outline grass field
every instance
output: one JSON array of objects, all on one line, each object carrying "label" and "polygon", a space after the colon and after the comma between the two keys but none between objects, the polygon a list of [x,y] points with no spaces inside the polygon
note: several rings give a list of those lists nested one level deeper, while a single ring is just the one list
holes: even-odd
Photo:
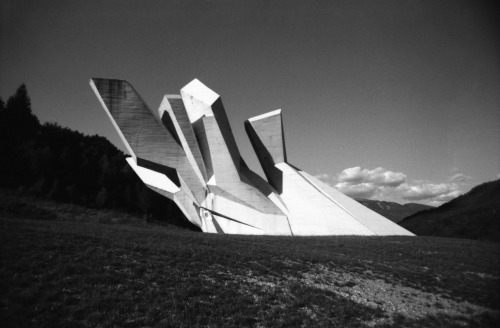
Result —
[{"label": "grass field", "polygon": [[182,230],[173,227],[112,219],[103,222],[80,215],[77,219],[27,210],[23,213],[4,211],[0,216],[0,322],[2,327],[102,327],[106,326],[127,327],[361,327],[496,327],[500,317],[499,268],[500,245],[495,243],[430,237],[265,237],[214,235]]}]

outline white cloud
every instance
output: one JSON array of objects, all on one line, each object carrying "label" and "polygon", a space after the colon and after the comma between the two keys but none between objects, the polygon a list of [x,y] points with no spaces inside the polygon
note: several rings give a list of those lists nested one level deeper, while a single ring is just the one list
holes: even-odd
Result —
[{"label": "white cloud", "polygon": [[369,180],[378,185],[390,186],[395,187],[405,182],[406,178],[406,175],[400,172],[395,172],[384,169],[380,167],[368,172],[367,176],[368,180]]},{"label": "white cloud", "polygon": [[357,167],[348,168],[344,170],[339,174],[338,179],[340,182],[344,182],[357,183],[362,181],[365,174],[366,169],[361,169],[359,166]]},{"label": "white cloud", "polygon": [[437,197],[436,198],[437,201],[446,202],[447,202],[461,195],[462,193],[461,194],[460,190],[455,190],[448,193],[440,195]]},{"label": "white cloud", "polygon": [[372,183],[368,183],[352,184],[348,182],[341,182],[334,185],[337,189],[346,195],[355,198],[370,198],[375,194],[376,190],[376,186]]},{"label": "white cloud", "polygon": [[416,180],[408,181],[406,175],[401,172],[390,171],[380,167],[373,169],[368,169],[355,166],[344,170],[338,174],[338,182],[335,186],[338,190],[347,195],[354,198],[370,198],[375,197],[380,200],[392,201],[403,203],[410,201],[415,201],[432,205],[439,205],[452,199],[457,197],[462,193],[460,189],[465,186],[471,177],[457,172],[449,178],[447,182],[439,183],[435,183],[423,180]]},{"label": "white cloud", "polygon": [[346,169],[341,172],[338,177],[338,182],[344,182],[353,184],[364,183],[371,183],[378,186],[390,186],[395,187],[405,182],[406,178],[406,175],[400,172],[395,172],[387,170],[381,167],[376,168],[372,170],[367,169],[363,169],[359,166]]},{"label": "white cloud", "polygon": [[319,173],[321,174],[314,175],[314,177],[320,180],[328,180],[330,179],[330,175],[325,173]]},{"label": "white cloud", "polygon": [[424,200],[441,202],[445,202],[455,198],[460,195],[459,185],[456,183],[442,183],[434,184],[436,183],[425,182],[427,183],[411,184],[407,183],[403,184],[397,188],[400,193],[402,199],[413,201],[420,201]]},{"label": "white cloud", "polygon": [[471,179],[472,178],[466,175],[461,173],[456,173],[458,174],[455,174],[451,177],[449,179],[450,181],[458,183],[461,183]]}]

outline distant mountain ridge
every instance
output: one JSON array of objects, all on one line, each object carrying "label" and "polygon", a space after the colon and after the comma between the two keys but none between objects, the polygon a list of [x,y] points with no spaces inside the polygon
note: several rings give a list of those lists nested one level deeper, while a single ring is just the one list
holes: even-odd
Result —
[{"label": "distant mountain ridge", "polygon": [[394,222],[398,223],[405,218],[418,212],[425,210],[433,209],[434,207],[427,205],[420,204],[414,203],[400,204],[395,202],[391,202],[359,198],[355,200],[372,210]]},{"label": "distant mountain ridge", "polygon": [[418,235],[466,238],[487,240],[500,242],[500,180],[495,180],[475,187],[467,193],[452,200],[436,208],[420,212],[406,218],[398,223],[403,227]]}]

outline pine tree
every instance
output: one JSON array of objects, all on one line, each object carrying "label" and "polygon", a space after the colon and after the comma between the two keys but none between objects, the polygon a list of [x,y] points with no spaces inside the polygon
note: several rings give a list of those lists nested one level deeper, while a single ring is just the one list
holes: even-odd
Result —
[{"label": "pine tree", "polygon": [[32,113],[31,106],[31,100],[28,94],[26,86],[23,83],[17,90],[15,94],[9,98],[5,107],[5,114],[6,118],[5,127],[9,137],[15,137],[13,138],[24,140],[34,135],[40,127],[40,123],[37,117]]},{"label": "pine tree", "polygon": [[5,104],[1,97],[0,98],[0,119],[4,117],[3,114],[4,116],[5,108]]},{"label": "pine tree", "polygon": [[0,105],[1,109],[0,124],[0,149],[2,149],[2,156],[0,156],[0,182],[3,186],[12,187],[17,187],[27,182],[27,176],[26,174],[29,170],[29,164],[25,157],[26,148],[31,147],[24,144],[28,140],[34,140],[34,136],[40,130],[40,124],[38,118],[32,114],[31,107],[31,101],[24,84],[19,87],[14,95],[10,97],[5,105]]}]

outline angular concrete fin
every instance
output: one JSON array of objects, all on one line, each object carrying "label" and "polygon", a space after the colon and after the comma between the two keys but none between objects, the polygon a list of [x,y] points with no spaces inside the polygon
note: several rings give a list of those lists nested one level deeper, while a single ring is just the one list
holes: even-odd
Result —
[{"label": "angular concrete fin", "polygon": [[203,121],[203,119],[199,119],[199,120],[193,123],[192,126],[196,139],[198,143],[205,167],[207,176],[209,180],[214,176],[212,161],[210,152],[210,148],[208,142],[207,135]]},{"label": "angular concrete fin", "polygon": [[[239,167],[240,154],[238,149],[220,96],[196,79],[181,89],[181,96],[191,124],[195,125],[198,121],[204,117],[215,117],[217,123],[217,127],[223,137],[225,145],[233,161],[233,165],[237,168]],[[197,139],[203,139],[203,136],[196,135]],[[195,133],[197,132],[195,128]]]},{"label": "angular concrete fin", "polygon": [[221,98],[219,98],[213,103],[212,108],[218,127],[223,138],[227,148],[235,166],[239,169],[239,167],[241,160],[241,156],[238,148],[224,108]]},{"label": "angular concrete fin", "polygon": [[[212,171],[215,176],[218,185],[222,186],[240,182],[239,169],[239,165],[236,165],[230,151],[220,130],[215,117],[203,117],[199,121],[192,124],[197,127],[194,131],[199,132],[203,131],[204,135],[197,135],[198,140],[202,141],[201,144],[206,144],[208,147],[207,151],[203,150],[201,152],[206,152],[210,159],[205,162],[210,162]],[[197,125],[202,124],[202,128]]]},{"label": "angular concrete fin", "polygon": [[213,113],[211,107],[214,102],[220,97],[219,95],[199,81],[198,79],[195,79],[181,89],[181,96],[183,100],[191,123],[192,123],[204,116],[213,116]]},{"label": "angular concrete fin", "polygon": [[184,150],[189,162],[195,171],[199,178],[201,183],[204,184],[208,181],[207,172],[201,151],[192,126],[189,119],[188,115],[183,103],[182,98],[178,95],[167,95],[164,98],[160,106],[159,111],[162,115],[162,121],[166,124],[172,124],[172,127],[178,137],[179,142],[182,146]]},{"label": "angular concrete fin", "polygon": [[252,127],[256,134],[267,151],[275,165],[283,162],[287,162],[282,121],[281,113],[281,109],[279,109],[274,111],[248,119],[245,123],[248,127]]},{"label": "angular concrete fin", "polygon": [[194,200],[192,195],[185,183],[181,180],[180,187],[173,182],[165,175],[156,171],[137,165],[133,158],[129,157],[126,160],[146,186],[152,190],[174,201],[189,221],[201,228],[201,222],[198,213],[197,208],[200,205]]},{"label": "angular concrete fin", "polygon": [[123,80],[93,78],[90,83],[93,89],[111,120],[119,133],[132,156],[172,168],[176,168],[179,157],[184,156],[184,152],[173,136],[163,125],[158,117],[157,113],[152,111],[128,82]]},{"label": "angular concrete fin", "polygon": [[281,114],[281,110],[277,110],[272,112],[255,117],[245,121],[245,129],[264,172],[269,183],[280,193],[282,192],[283,182],[282,171],[278,170],[274,165],[281,163],[286,162],[286,154],[282,124]]},{"label": "angular concrete fin", "polygon": [[167,99],[167,96],[165,96],[159,108],[158,113],[162,123],[167,129],[176,141],[177,143],[183,147],[179,134],[175,126],[174,121],[171,115],[167,112],[166,108],[171,106],[170,105]]},{"label": "angular concrete fin", "polygon": [[121,140],[127,149],[128,153],[136,160],[136,155],[129,142],[125,136],[122,132],[119,126],[112,115],[109,108],[112,108],[109,101],[109,97],[105,96],[105,97],[101,96],[101,91],[105,95],[109,94],[105,90],[109,88],[102,84],[106,81],[111,81],[107,79],[91,78],[89,83],[96,96],[100,102],[106,114],[110,120],[119,136]]},{"label": "angular concrete fin", "polygon": [[[243,203],[259,212],[268,214],[284,216],[283,212],[262,192],[251,183],[245,182],[245,178],[242,174],[242,169],[246,169],[246,165],[241,165],[241,157],[238,162],[238,166],[235,165],[216,120],[215,117],[203,117],[193,125],[202,124],[205,134],[208,147],[208,155],[211,159],[212,167],[216,182],[216,186],[209,186],[210,191],[213,192],[218,188],[236,199],[240,199],[245,201],[238,203]],[[225,197],[230,197],[226,194]]]},{"label": "angular concrete fin", "polygon": [[180,182],[178,173],[176,169],[145,160],[139,157],[135,160],[137,165],[150,170],[166,175],[174,184],[179,187],[180,186]]},{"label": "angular concrete fin", "polygon": [[165,175],[161,173],[157,172],[141,166],[137,165],[135,160],[131,157],[126,159],[128,163],[139,177],[147,186],[165,196],[173,200],[173,195],[181,189]]}]

